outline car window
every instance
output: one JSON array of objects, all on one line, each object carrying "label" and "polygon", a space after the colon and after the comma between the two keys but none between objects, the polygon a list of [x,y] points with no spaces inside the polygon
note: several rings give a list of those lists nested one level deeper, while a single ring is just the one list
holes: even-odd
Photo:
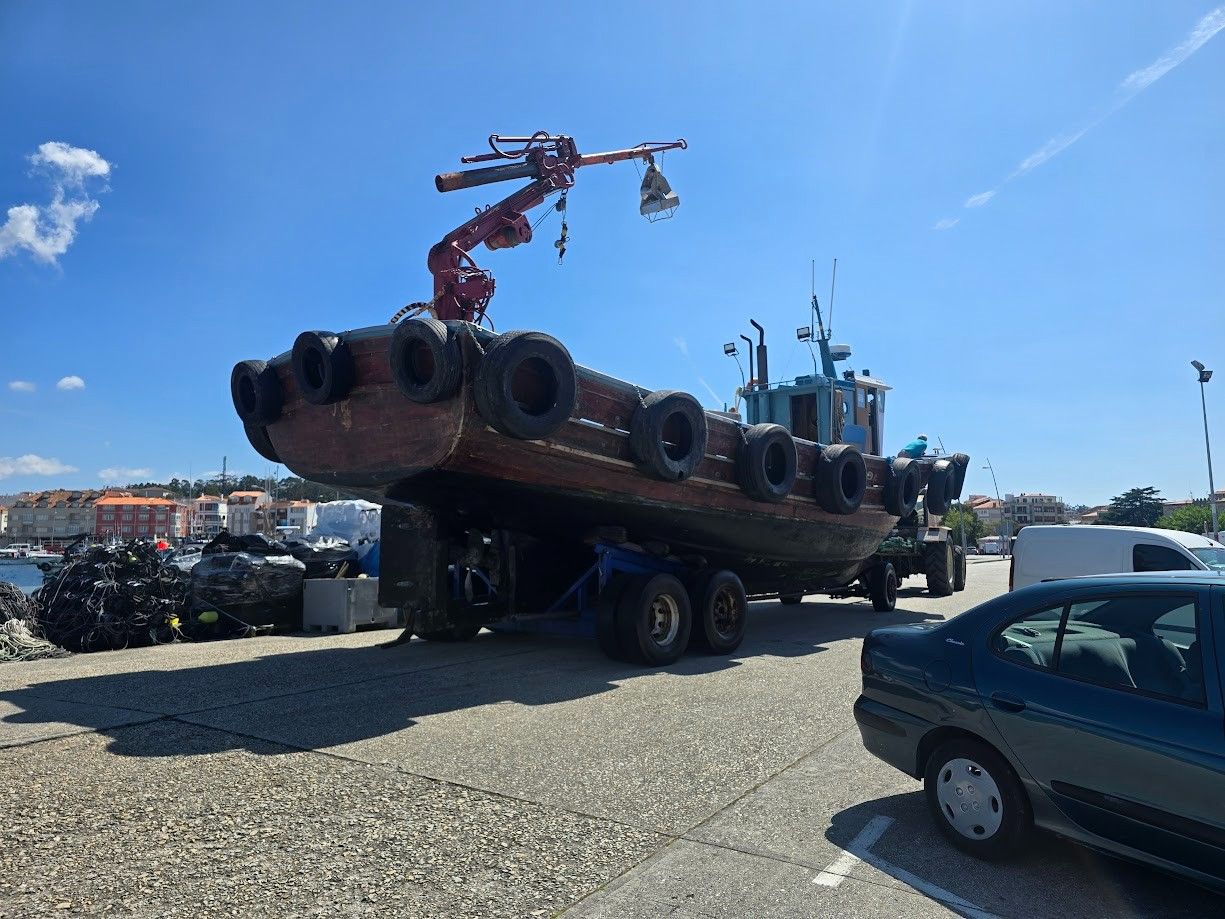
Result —
[{"label": "car window", "polygon": [[1054,664],[1056,643],[1064,606],[1061,604],[1026,614],[1012,621],[996,632],[992,640],[992,649],[1006,659],[1018,663],[1041,668],[1052,668]]},{"label": "car window", "polygon": [[1195,601],[1188,596],[1133,596],[1105,598],[1071,604],[1060,643],[1057,666],[1059,673],[1114,688],[1139,691],[1190,702],[1202,702],[1204,696]]},{"label": "car window", "polygon": [[1191,560],[1181,553],[1166,546],[1139,543],[1134,546],[1132,555],[1133,571],[1139,572],[1148,571],[1196,570]]},{"label": "car window", "polygon": [[1225,549],[1217,547],[1201,547],[1189,549],[1193,554],[1210,569],[1216,571],[1225,571]]}]

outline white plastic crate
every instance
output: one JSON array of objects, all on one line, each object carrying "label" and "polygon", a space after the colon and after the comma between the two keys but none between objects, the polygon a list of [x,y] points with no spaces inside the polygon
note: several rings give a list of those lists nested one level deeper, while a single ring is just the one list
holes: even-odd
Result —
[{"label": "white plastic crate", "polygon": [[344,579],[307,579],[304,583],[303,606],[303,628],[307,631],[343,633],[352,633],[359,627],[392,627],[403,625],[399,609],[379,607],[377,602],[378,578],[348,578]]}]

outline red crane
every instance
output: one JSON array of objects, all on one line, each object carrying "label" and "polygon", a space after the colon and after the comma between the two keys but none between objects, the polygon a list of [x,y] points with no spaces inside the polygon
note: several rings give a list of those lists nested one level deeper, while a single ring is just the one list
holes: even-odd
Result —
[{"label": "red crane", "polygon": [[496,204],[478,212],[473,218],[450,232],[429,251],[427,264],[434,278],[434,298],[430,304],[413,304],[420,311],[431,309],[439,319],[457,319],[480,322],[496,287],[491,274],[477,265],[470,252],[482,242],[491,250],[513,247],[532,240],[532,228],[525,213],[543,203],[549,194],[567,191],[574,183],[577,168],[640,158],[648,165],[643,181],[641,212],[648,217],[676,208],[679,201],[655,165],[653,155],[666,150],[687,148],[685,139],[668,142],[646,142],[632,148],[592,154],[580,154],[572,137],[538,132],[528,137],[489,136],[491,152],[462,158],[464,164],[502,160],[515,161],[477,169],[440,174],[434,179],[440,193],[518,178],[534,180]]}]

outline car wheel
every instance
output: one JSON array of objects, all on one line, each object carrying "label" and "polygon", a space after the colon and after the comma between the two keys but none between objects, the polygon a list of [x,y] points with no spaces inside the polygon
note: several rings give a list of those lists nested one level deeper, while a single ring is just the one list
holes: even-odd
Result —
[{"label": "car wheel", "polygon": [[943,834],[955,847],[975,857],[990,860],[1003,858],[1018,850],[1032,829],[1032,815],[1028,800],[1019,781],[1006,761],[986,743],[966,738],[958,738],[941,745],[928,759],[924,779],[926,797],[934,819]]}]

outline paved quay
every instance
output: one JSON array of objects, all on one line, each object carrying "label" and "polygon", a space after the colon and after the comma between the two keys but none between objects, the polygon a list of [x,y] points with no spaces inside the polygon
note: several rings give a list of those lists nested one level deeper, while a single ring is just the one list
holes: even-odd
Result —
[{"label": "paved quay", "polygon": [[187,916],[405,916],[730,917],[995,915],[1000,916],[1198,916],[1225,912],[1225,901],[1175,880],[1047,838],[1018,861],[992,866],[968,859],[946,845],[928,821],[919,785],[863,752],[850,708],[858,692],[860,639],[875,625],[942,619],[1006,590],[1007,563],[991,558],[971,559],[967,592],[929,599],[914,579],[904,584],[896,613],[876,615],[865,601],[810,598],[801,607],[753,603],[746,642],[732,658],[688,656],[665,672],[610,662],[592,642],[488,634],[460,646],[419,642],[383,650],[390,631],[323,637],[290,636],[143,649],[0,667],[0,918],[46,915]]}]

